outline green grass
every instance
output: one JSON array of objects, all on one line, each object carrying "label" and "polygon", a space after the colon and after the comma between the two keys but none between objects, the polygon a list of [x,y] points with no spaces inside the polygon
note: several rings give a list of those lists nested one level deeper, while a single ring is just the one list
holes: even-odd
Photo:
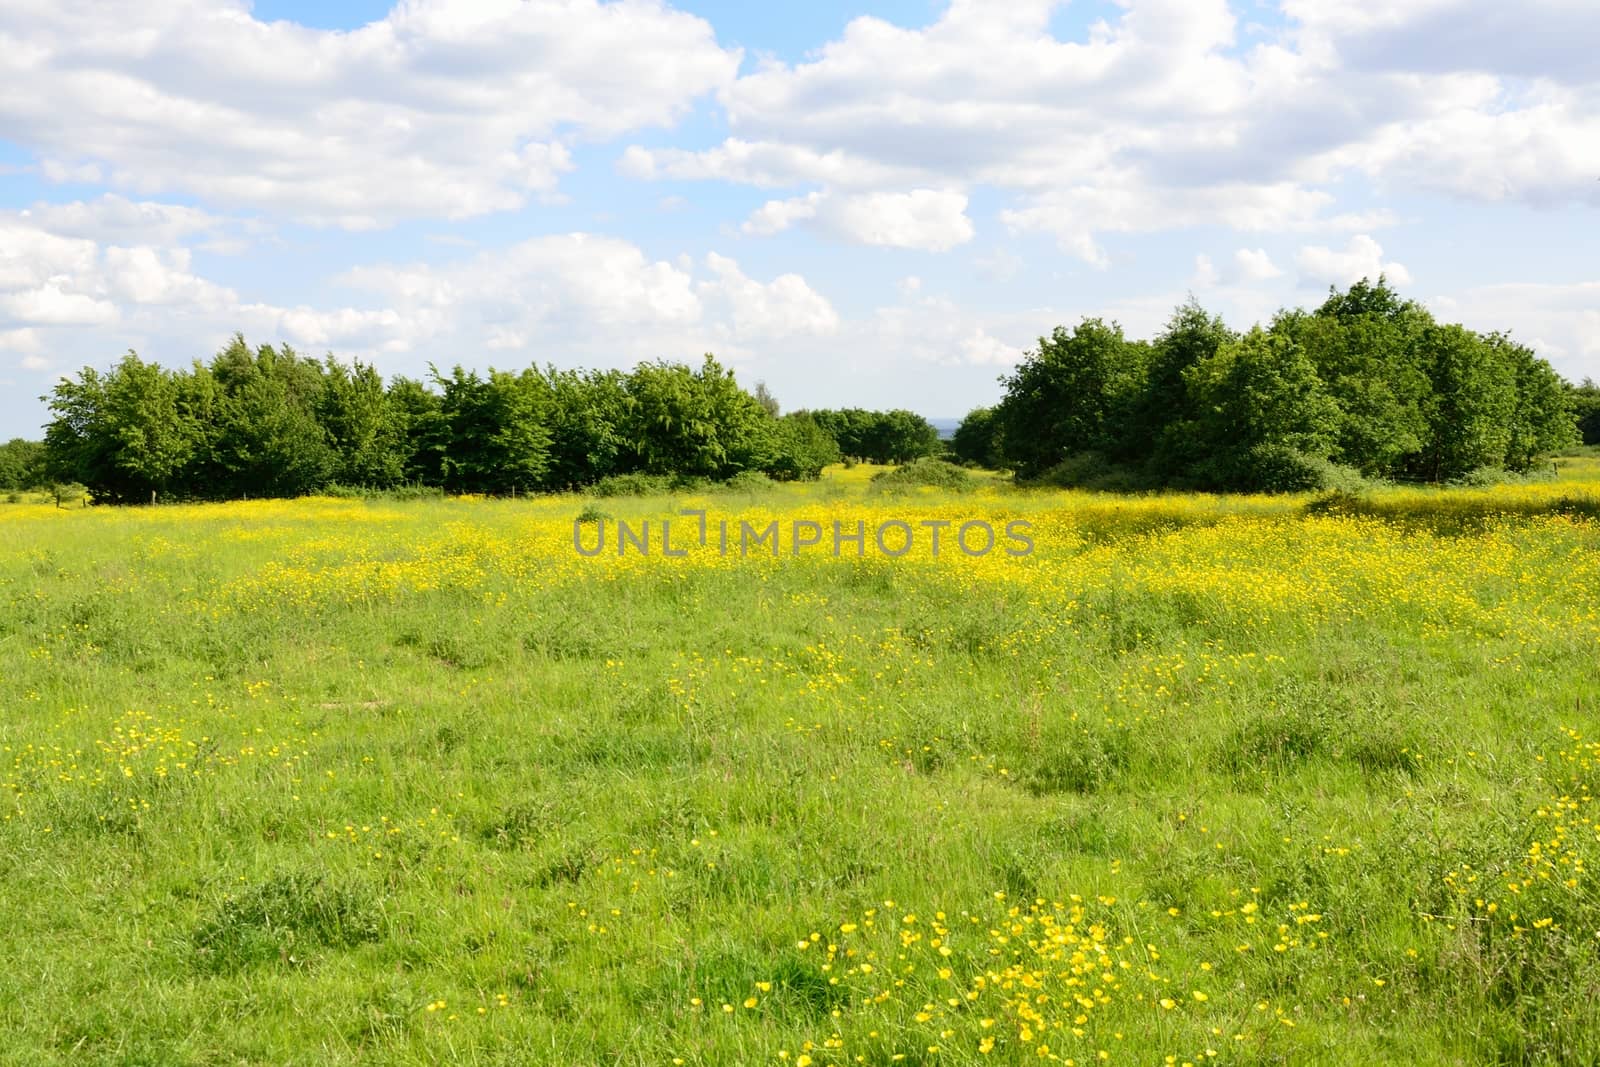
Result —
[{"label": "green grass", "polygon": [[[1011,491],[986,480],[958,496],[868,497],[872,469],[837,470],[826,482],[689,498],[505,501],[321,501],[135,509],[0,508],[0,952],[0,1059],[7,1063],[791,1064],[1040,1062],[1115,1063],[1593,1063],[1600,1059],[1600,889],[1571,860],[1600,861],[1589,803],[1588,730],[1600,695],[1600,527],[1558,499],[1594,499],[1592,457],[1549,486],[1376,493],[1341,514],[1306,514],[1307,498],[1104,497]],[[696,501],[731,516],[863,508],[1030,515],[1040,530],[1037,556],[1023,561],[768,560],[716,565],[652,559],[588,570],[570,557],[571,520],[581,513],[657,518]],[[1508,895],[1537,841],[1559,874]],[[1022,992],[1043,1021],[1017,1015]]]}]

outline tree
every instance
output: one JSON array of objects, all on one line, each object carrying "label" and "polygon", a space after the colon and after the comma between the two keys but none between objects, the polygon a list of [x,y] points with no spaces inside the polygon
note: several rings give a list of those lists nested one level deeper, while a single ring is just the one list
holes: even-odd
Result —
[{"label": "tree", "polygon": [[1190,405],[1196,416],[1191,428],[1205,455],[1193,471],[1200,479],[1222,488],[1275,490],[1301,487],[1284,480],[1293,477],[1297,459],[1325,459],[1335,444],[1339,414],[1337,406],[1326,394],[1309,358],[1293,340],[1256,328],[1184,372]]},{"label": "tree", "polygon": [[131,350],[104,376],[86,367],[75,381],[64,378],[56,386],[47,402],[54,416],[45,433],[45,473],[57,481],[82,483],[100,500],[123,503],[153,498],[172,484],[191,458],[195,437],[191,423],[179,406],[180,385],[171,373],[143,361]]},{"label": "tree", "polygon": [[1507,470],[1522,472],[1532,468],[1540,456],[1577,444],[1580,440],[1567,384],[1547,362],[1538,358],[1532,350],[1514,342],[1506,335],[1494,333],[1485,342],[1509,370],[1513,381],[1515,399],[1509,422],[1509,439],[1502,463]]},{"label": "tree", "polygon": [[980,407],[968,412],[955,431],[950,444],[952,454],[959,462],[968,463],[987,468],[997,468],[1003,464],[998,425],[994,407]]},{"label": "tree", "polygon": [[22,490],[40,487],[45,481],[44,463],[45,457],[43,443],[15,438],[0,445],[0,489],[11,490]]},{"label": "tree", "polygon": [[1419,454],[1427,434],[1426,408],[1431,386],[1418,343],[1433,319],[1418,303],[1402,300],[1381,275],[1376,285],[1363,278],[1343,294],[1331,288],[1329,297],[1314,314],[1281,313],[1272,328],[1304,347],[1330,395],[1341,408],[1333,459],[1370,475],[1387,476],[1398,473]]},{"label": "tree", "polygon": [[1570,398],[1578,430],[1583,444],[1590,445],[1600,444],[1600,384],[1586,377],[1581,384],[1570,388]]},{"label": "tree", "polygon": [[628,401],[623,374],[613,370],[579,372],[548,367],[543,374],[552,400],[550,415],[550,466],[545,479],[550,488],[561,489],[590,484],[618,471],[628,444],[623,433]]},{"label": "tree", "polygon": [[324,359],[323,390],[316,403],[316,413],[329,438],[335,454],[333,478],[341,484],[374,488],[389,488],[405,481],[408,441],[405,413],[397,408],[375,367],[357,361],[347,367],[329,355]]},{"label": "tree", "polygon": [[53,417],[45,429],[45,472],[47,479],[57,482],[75,482],[89,486],[106,483],[114,474],[112,463],[113,444],[105,415],[106,399],[104,378],[93,368],[85,366],[76,379],[66,377],[60,378],[48,397],[44,398]]},{"label": "tree", "polygon": [[724,478],[743,470],[757,469],[770,416],[756,398],[738,386],[731,371],[723,369],[709,353],[697,372],[680,364],[661,362],[640,364],[626,379],[625,435],[638,469],[649,473]]},{"label": "tree", "polygon": [[1145,458],[1153,474],[1166,479],[1184,470],[1199,458],[1194,452],[1191,428],[1196,413],[1190,408],[1185,375],[1190,368],[1214,356],[1221,347],[1237,339],[1237,335],[1226,327],[1221,317],[1206,312],[1193,297],[1175,309],[1151,347],[1148,369],[1143,386],[1133,403],[1127,430],[1128,445],[1119,450],[1124,456]]},{"label": "tree", "polygon": [[442,391],[440,411],[448,443],[444,453],[444,487],[462,492],[503,493],[541,488],[550,462],[548,416],[551,401],[546,381],[531,369],[518,374],[492,369],[486,379],[457,365],[449,376],[433,374]]},{"label": "tree", "polygon": [[770,453],[759,469],[778,480],[811,480],[817,478],[825,467],[839,461],[840,453],[837,443],[808,413],[798,412],[772,420],[771,426],[772,441]]},{"label": "tree", "polygon": [[175,377],[154,364],[145,363],[131,350],[106,379],[104,416],[114,443],[111,462],[120,476],[108,487],[111,500],[118,502],[141,499],[148,495],[153,503],[158,493],[166,490],[189,459],[195,438],[188,420],[181,416],[178,403],[180,391]]},{"label": "tree", "polygon": [[215,399],[218,423],[213,443],[212,483],[206,487],[206,496],[296,496],[327,485],[339,459],[315,409],[323,391],[322,364],[299,356],[290,348],[264,345],[252,353],[241,334],[235,336],[208,368],[219,392]]},{"label": "tree", "polygon": [[410,483],[439,487],[443,486],[445,477],[445,457],[449,448],[448,431],[442,415],[440,397],[418,380],[400,376],[393,380],[388,392],[391,409],[398,423],[402,425],[405,439],[402,468],[404,481]]},{"label": "tree", "polygon": [[1072,453],[1106,450],[1118,443],[1120,428],[1109,417],[1123,412],[1142,381],[1147,350],[1131,351],[1119,325],[1087,317],[1070,334],[1060,326],[1047,338],[1041,338],[1037,350],[1028,353],[1014,371],[1001,379],[1006,391],[995,412],[1009,459],[1022,477],[1032,477],[1043,473]]},{"label": "tree", "polygon": [[1428,433],[1417,471],[1433,481],[1456,478],[1478,468],[1502,465],[1512,445],[1511,421],[1517,406],[1515,373],[1496,347],[1460,325],[1432,326],[1425,329],[1420,346],[1433,388],[1427,411]]}]

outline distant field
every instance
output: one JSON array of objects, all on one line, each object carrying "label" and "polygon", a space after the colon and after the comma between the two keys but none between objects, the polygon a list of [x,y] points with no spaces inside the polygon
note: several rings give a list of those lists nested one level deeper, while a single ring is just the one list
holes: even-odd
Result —
[{"label": "distant field", "polygon": [[[868,468],[831,469],[820,483],[690,497],[390,503],[324,499],[128,509],[0,506],[0,1063],[475,1064],[1566,1063],[1600,1062],[1600,459],[1581,457],[1549,482],[1478,489],[1394,489],[1350,499],[1021,492],[985,478],[969,493],[874,494]],[[779,554],[615,552],[615,521],[689,531],[682,509],[783,531]],[[920,535],[904,557],[790,549],[793,522],[879,524],[952,520],[938,559]],[[1032,554],[962,554],[947,540],[967,520],[1031,523]],[[594,559],[574,551],[574,519],[587,509],[612,538]]]}]

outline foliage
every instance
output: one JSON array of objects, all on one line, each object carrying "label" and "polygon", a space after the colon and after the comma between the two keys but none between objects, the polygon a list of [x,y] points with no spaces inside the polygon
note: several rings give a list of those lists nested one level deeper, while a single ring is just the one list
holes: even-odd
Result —
[{"label": "foliage", "polygon": [[942,446],[937,429],[924,417],[903,409],[880,412],[849,408],[837,410],[817,410],[807,412],[817,426],[834,438],[842,456],[875,463],[907,463],[915,459],[939,454]]},{"label": "foliage", "polygon": [[[458,365],[446,373],[434,367],[427,382],[397,376],[387,387],[372,365],[306,360],[287,347],[251,349],[238,335],[209,363],[171,372],[130,353],[106,373],[90,368],[58,382],[48,402],[53,416],[40,449],[17,441],[0,456],[0,489],[21,481],[81,481],[105,502],[139,502],[168,496],[195,499],[290,496],[333,488],[387,491],[406,486],[495,495],[581,488],[617,476],[637,474],[710,482],[750,471],[781,480],[810,480],[839,458],[837,443],[805,413],[778,417],[771,393],[747,394],[710,355],[698,369],[666,362],[642,364],[630,372],[542,369],[469,371]],[[907,412],[865,413],[880,424],[873,446],[904,454],[926,422]]]},{"label": "foliage", "polygon": [[903,466],[874,474],[869,482],[875,492],[902,492],[922,488],[931,488],[954,492],[966,490],[972,486],[972,476],[961,467],[944,460],[931,458],[921,458]]},{"label": "foliage", "polygon": [[1012,373],[1002,379],[1006,393],[994,412],[1007,455],[1023,478],[1034,476],[1055,465],[1064,456],[1077,452],[1106,450],[1121,439],[1122,420],[1144,381],[1148,349],[1128,342],[1117,324],[1086,318],[1070,334],[1059,326],[1049,338],[1041,338],[1037,350],[1028,353]]},{"label": "foliage", "polygon": [[1581,384],[1570,388],[1570,399],[1583,445],[1600,445],[1600,385],[1586,377]]},{"label": "foliage", "polygon": [[[681,488],[719,484],[747,472],[786,482],[815,480],[830,463],[906,464],[946,453],[931,422],[908,410],[823,409],[785,414],[762,382],[749,392],[709,353],[697,368],[661,360],[622,370],[433,370],[425,382],[399,376],[386,385],[372,365],[304,358],[287,346],[250,346],[237,334],[210,362],[170,371],[129,353],[108,370],[88,368],[54,386],[41,453],[18,440],[0,450],[0,490],[20,491],[23,482],[79,482],[102,502],[295,496],[337,487],[386,492],[405,485],[488,496],[574,490],[636,475]],[[1333,291],[1316,310],[1286,310],[1241,336],[1189,299],[1151,342],[1129,340],[1116,323],[1088,317],[1070,331],[1058,326],[1004,378],[1000,403],[968,413],[950,444],[950,456],[969,466],[1013,469],[1023,482],[1133,491],[1164,486],[1240,490],[1327,488],[1376,480],[1454,481],[1481,469],[1526,473],[1579,440],[1600,439],[1600,387],[1567,385],[1546,361],[1509,337],[1440,324],[1380,278]]]},{"label": "foliage", "polygon": [[43,485],[45,480],[45,451],[42,443],[15,438],[0,445],[0,489],[17,491],[37,488]]},{"label": "foliage", "polygon": [[959,462],[979,467],[994,469],[1003,465],[1003,448],[994,407],[981,407],[973,410],[965,416],[955,431],[950,443],[950,453]]},{"label": "foliage", "polygon": [[1447,481],[1484,466],[1523,472],[1575,441],[1574,420],[1600,410],[1600,403],[1565,385],[1545,360],[1501,334],[1479,335],[1461,327],[1437,324],[1421,305],[1401,298],[1382,277],[1333,291],[1316,310],[1281,310],[1268,325],[1238,336],[1191,299],[1175,311],[1161,334],[1149,345],[1128,341],[1115,325],[1087,318],[1070,334],[1060,327],[1002,381],[1006,393],[996,409],[1004,457],[1025,481],[1124,488],[1170,485],[1236,490],[1324,488],[1378,478]]}]

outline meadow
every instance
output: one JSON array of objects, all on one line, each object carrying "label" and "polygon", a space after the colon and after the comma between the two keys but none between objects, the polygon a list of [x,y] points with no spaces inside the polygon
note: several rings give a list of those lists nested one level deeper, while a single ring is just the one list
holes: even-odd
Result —
[{"label": "meadow", "polygon": [[[1600,1055],[1600,459],[1568,459],[1556,481],[1475,489],[1388,489],[1351,497],[1107,496],[980,483],[968,492],[875,493],[866,467],[831,469],[816,483],[631,499],[296,500],[122,508],[0,504],[0,1055],[5,1064],[1022,1064],[1595,1064]],[[574,552],[574,520],[655,522],[686,509],[749,522],[1028,521],[1032,553],[772,554]]]}]

